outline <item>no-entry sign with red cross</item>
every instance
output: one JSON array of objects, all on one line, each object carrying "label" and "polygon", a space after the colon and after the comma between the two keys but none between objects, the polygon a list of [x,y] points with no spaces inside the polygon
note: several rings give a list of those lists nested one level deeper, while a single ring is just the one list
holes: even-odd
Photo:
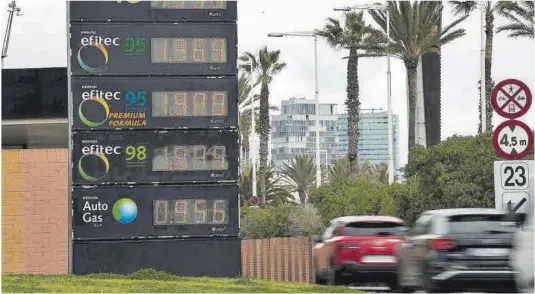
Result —
[{"label": "no-entry sign with red cross", "polygon": [[492,106],[498,115],[510,119],[515,119],[520,117],[527,113],[532,103],[532,94],[527,85],[520,81],[515,79],[507,79],[497,84],[492,92],[490,100]]}]

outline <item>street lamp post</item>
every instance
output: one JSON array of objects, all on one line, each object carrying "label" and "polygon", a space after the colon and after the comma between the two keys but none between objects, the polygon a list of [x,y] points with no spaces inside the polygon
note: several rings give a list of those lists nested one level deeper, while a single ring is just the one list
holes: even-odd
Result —
[{"label": "street lamp post", "polygon": [[283,37],[288,36],[309,37],[313,37],[314,41],[314,68],[315,108],[315,115],[316,137],[316,186],[320,188],[321,182],[320,143],[320,120],[319,101],[318,78],[317,46],[318,36],[316,32],[312,31],[307,31],[303,32],[297,32],[275,33],[269,33],[268,36],[271,37]]},{"label": "street lamp post", "polygon": [[[389,46],[387,48],[386,62],[387,60],[387,73],[386,71],[387,79],[387,138],[388,162],[388,180],[391,185],[394,180],[394,171],[393,148],[393,133],[392,108],[391,85],[391,74],[390,53]],[[371,5],[357,5],[349,7],[338,8],[334,8],[334,11],[344,11],[346,12],[354,10],[377,10],[384,11],[386,15],[386,31],[388,43],[390,46],[390,14],[388,10],[388,6],[381,3],[375,3]]]}]

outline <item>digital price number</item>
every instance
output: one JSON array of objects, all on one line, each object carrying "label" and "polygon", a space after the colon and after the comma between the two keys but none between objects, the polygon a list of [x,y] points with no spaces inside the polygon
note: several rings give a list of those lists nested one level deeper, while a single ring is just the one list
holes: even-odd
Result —
[{"label": "digital price number", "polygon": [[184,199],[180,200],[153,200],[154,226],[169,225],[202,224],[224,224],[228,223],[228,200],[216,200],[194,199]]}]

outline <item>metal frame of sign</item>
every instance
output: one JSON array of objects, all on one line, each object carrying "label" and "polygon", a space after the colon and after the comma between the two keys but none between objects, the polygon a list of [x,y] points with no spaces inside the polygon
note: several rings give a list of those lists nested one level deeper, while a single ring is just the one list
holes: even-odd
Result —
[{"label": "metal frame of sign", "polygon": [[[143,76],[151,75],[204,76],[237,75],[237,44],[236,23],[177,23],[173,24],[163,23],[139,23],[123,24],[111,23],[107,24],[95,23],[72,23],[70,28],[71,64],[72,74],[80,76],[118,75]],[[166,62],[156,63],[151,62],[152,55],[151,42],[152,38],[201,38],[206,39],[225,38],[226,62],[222,63],[203,63],[199,62],[179,63]],[[188,45],[182,49],[190,51],[194,49]],[[164,50],[167,57],[175,53]],[[132,48],[126,48],[127,41],[132,44]]]},{"label": "metal frame of sign", "polygon": [[[141,183],[169,183],[237,181],[238,177],[239,153],[239,135],[237,131],[223,130],[196,130],[192,131],[132,132],[128,133],[118,132],[105,132],[75,133],[73,137],[74,142],[72,167],[73,173],[73,183],[83,185],[95,185]],[[188,165],[183,170],[153,171],[156,160],[165,160],[163,156],[159,158],[154,157],[155,149],[175,145],[188,146],[183,153],[185,162],[177,163],[177,166],[183,164]],[[227,169],[209,169],[212,157],[209,150],[214,146],[225,146]],[[203,152],[203,158],[193,163],[193,152],[189,146],[201,146],[195,150]],[[206,169],[195,169],[196,162],[205,165]],[[167,165],[174,164],[173,158],[167,158]],[[171,147],[168,151],[169,157],[175,156]]]},{"label": "metal frame of sign", "polygon": [[[497,84],[492,91],[490,101],[493,108],[497,114],[505,118],[512,119],[516,119],[526,114],[529,110],[531,106],[532,102],[532,94],[528,86],[522,82],[518,80],[514,79],[506,79]],[[526,93],[526,103],[524,108],[516,113],[510,113],[503,111],[503,109],[498,106],[498,95],[502,88],[507,85],[515,85],[519,87],[519,91],[522,90]],[[515,93],[510,95],[512,95],[514,100]],[[515,103],[510,101],[507,103]],[[506,96],[510,94],[505,93]],[[511,100],[511,98],[508,99]]]},{"label": "metal frame of sign", "polygon": [[[196,21],[211,22],[237,21],[237,1],[224,1],[226,4],[226,9],[220,9],[211,8],[203,9],[153,9],[149,1],[100,1],[98,4],[90,3],[94,1],[74,1],[71,5],[70,17],[71,21],[96,22],[139,22],[143,21],[150,22],[156,21],[161,22],[170,22],[185,21],[192,22]],[[223,1],[213,1],[217,3]],[[201,1],[204,2],[212,2],[210,1]]]},{"label": "metal frame of sign", "polygon": [[[496,152],[502,157],[506,159],[511,160],[521,159],[528,155],[533,148],[534,144],[534,139],[533,134],[530,128],[524,123],[520,121],[516,120],[508,120],[499,125],[495,130],[493,134],[493,146]],[[524,151],[517,154],[511,154],[507,153],[501,148],[500,144],[500,140],[499,136],[501,131],[505,128],[510,126],[514,126],[522,128],[527,134],[528,138],[527,146]]]},{"label": "metal frame of sign", "polygon": [[[196,237],[217,237],[238,236],[239,232],[238,222],[239,204],[238,195],[239,189],[237,184],[209,184],[205,185],[155,186],[138,186],[76,187],[73,191],[73,223],[75,240],[103,240],[114,239]],[[225,212],[218,216],[226,218],[226,223],[216,224],[173,223],[177,221],[169,214],[165,214],[168,219],[169,225],[154,225],[155,214],[154,200],[184,200],[193,199],[197,201],[207,201],[201,209],[197,212],[198,207],[183,207],[186,213],[179,215],[191,219],[200,215],[206,222],[214,218],[213,200],[226,200],[227,204]],[[127,214],[121,216],[121,205],[130,205],[136,210],[131,210],[128,216],[128,209],[124,208]]]},{"label": "metal frame of sign", "polygon": [[[80,130],[156,129],[237,128],[238,124],[238,91],[236,78],[230,77],[209,78],[199,77],[128,77],[76,77],[72,79],[73,115],[73,129]],[[189,116],[152,116],[153,108],[156,103],[153,99],[153,92],[189,92],[186,107]],[[193,112],[206,113],[214,109],[214,98],[200,96],[199,105],[203,106],[204,111],[196,110],[194,103],[194,95],[209,91],[225,92],[226,98],[225,116],[193,116]],[[168,102],[168,109],[182,101],[177,101],[180,97],[165,97]],[[171,114],[172,110],[167,114]]]}]

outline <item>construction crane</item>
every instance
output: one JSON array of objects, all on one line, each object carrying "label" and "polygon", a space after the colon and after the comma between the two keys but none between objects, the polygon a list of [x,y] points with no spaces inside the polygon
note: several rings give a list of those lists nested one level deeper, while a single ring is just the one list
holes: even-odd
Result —
[{"label": "construction crane", "polygon": [[[12,25],[13,21],[13,17],[22,15],[21,12],[21,8],[17,6],[16,1],[11,1],[8,5],[8,10],[9,14],[6,29],[2,50],[2,69],[3,67],[3,62],[5,57],[7,57],[7,53],[9,42]],[[15,14],[16,11],[16,15]]]}]

